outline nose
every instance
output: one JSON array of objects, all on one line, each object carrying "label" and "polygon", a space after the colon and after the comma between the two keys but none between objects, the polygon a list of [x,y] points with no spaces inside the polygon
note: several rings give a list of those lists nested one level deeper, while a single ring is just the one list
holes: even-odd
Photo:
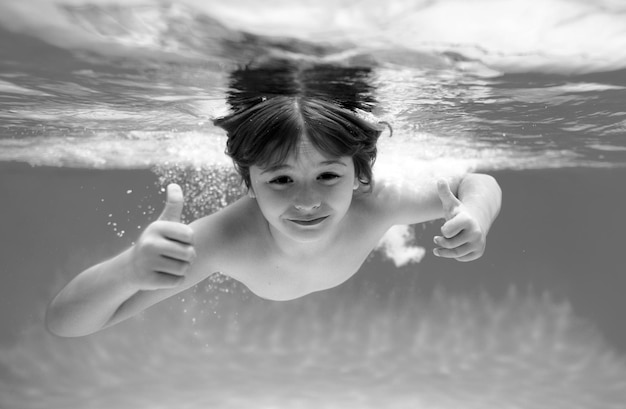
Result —
[{"label": "nose", "polygon": [[297,192],[296,193],[293,202],[296,209],[300,211],[309,211],[317,209],[321,206],[321,196],[313,188],[309,187],[304,187]]}]

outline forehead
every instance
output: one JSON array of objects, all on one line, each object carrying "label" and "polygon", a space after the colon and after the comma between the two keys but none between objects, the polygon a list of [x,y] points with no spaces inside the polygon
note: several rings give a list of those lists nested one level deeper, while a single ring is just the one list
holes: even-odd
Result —
[{"label": "forehead", "polygon": [[336,164],[339,165],[348,166],[352,164],[352,158],[348,156],[337,156],[319,150],[309,139],[302,137],[298,141],[282,161],[278,159],[265,164],[261,164],[253,165],[263,173],[275,171],[290,168],[315,168],[323,166],[327,166]]},{"label": "forehead", "polygon": [[279,165],[285,164],[293,166],[307,164],[311,164],[315,165],[320,164],[328,164],[334,162],[338,162],[346,164],[351,158],[347,156],[337,156],[323,151],[318,148],[306,137],[301,137],[294,147]]}]

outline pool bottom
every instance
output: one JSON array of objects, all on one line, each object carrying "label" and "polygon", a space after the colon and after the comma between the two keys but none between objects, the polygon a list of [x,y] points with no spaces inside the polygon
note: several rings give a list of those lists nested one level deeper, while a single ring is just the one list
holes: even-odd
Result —
[{"label": "pool bottom", "polygon": [[382,294],[353,282],[342,288],[283,303],[261,300],[229,281],[214,280],[122,324],[92,336],[76,339],[60,339],[46,333],[40,325],[25,330],[18,345],[1,350],[0,360],[11,376],[0,383],[0,399],[4,407],[53,408],[228,408],[245,407],[264,408],[287,407],[312,408],[533,408],[618,408],[626,398],[626,362],[608,348],[600,334],[576,318],[567,303],[557,303],[548,297],[510,291],[499,300],[486,295],[469,296],[437,291],[427,296],[414,288]]}]

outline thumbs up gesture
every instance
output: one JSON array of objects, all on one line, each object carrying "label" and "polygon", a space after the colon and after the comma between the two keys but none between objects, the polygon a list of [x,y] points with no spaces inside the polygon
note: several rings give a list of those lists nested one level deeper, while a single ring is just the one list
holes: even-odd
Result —
[{"label": "thumbs up gesture", "polygon": [[170,184],[167,189],[165,206],[159,218],[148,226],[141,235],[132,250],[133,254],[133,266],[130,280],[132,285],[141,290],[151,290],[177,287],[184,281],[185,275],[196,255],[193,243],[193,232],[191,228],[181,222],[184,199],[180,186],[176,184]]},{"label": "thumbs up gesture", "polygon": [[434,254],[439,257],[452,258],[462,262],[474,260],[482,256],[485,250],[486,242],[486,233],[481,227],[476,216],[472,214],[466,206],[453,194],[448,183],[444,180],[440,180],[437,184],[439,197],[442,203],[444,212],[445,222],[441,228],[442,236],[438,236],[434,237],[434,242],[438,247],[434,249]]}]

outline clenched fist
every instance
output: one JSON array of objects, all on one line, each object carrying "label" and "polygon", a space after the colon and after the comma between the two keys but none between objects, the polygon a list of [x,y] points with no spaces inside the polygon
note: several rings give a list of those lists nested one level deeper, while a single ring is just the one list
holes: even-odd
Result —
[{"label": "clenched fist", "polygon": [[130,279],[131,285],[140,290],[153,290],[178,287],[184,280],[186,273],[196,256],[193,241],[193,232],[191,228],[181,222],[184,198],[180,186],[176,184],[169,184],[167,189],[165,206],[159,218],[145,229],[132,249],[133,257],[133,266]]},{"label": "clenched fist", "polygon": [[446,258],[453,258],[462,262],[475,260],[482,256],[485,250],[486,244],[486,232],[481,226],[478,220],[458,198],[451,191],[449,185],[446,181],[442,180],[438,182],[438,193],[443,206],[446,221],[441,228],[442,236],[436,236],[434,239],[435,244],[439,247],[434,250],[435,255]]}]

